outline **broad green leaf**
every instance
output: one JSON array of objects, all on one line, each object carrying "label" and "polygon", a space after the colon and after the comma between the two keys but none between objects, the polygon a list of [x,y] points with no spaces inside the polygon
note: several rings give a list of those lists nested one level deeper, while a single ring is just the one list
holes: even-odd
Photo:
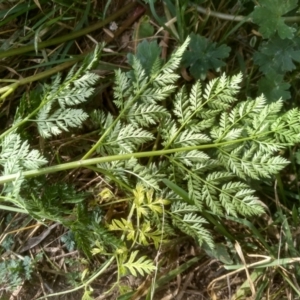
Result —
[{"label": "broad green leaf", "polygon": [[146,15],[142,17],[140,23],[139,21],[139,25],[136,30],[135,36],[139,39],[141,39],[153,36],[154,32],[154,28],[152,24],[150,23],[150,19],[148,15]]},{"label": "broad green leaf", "polygon": [[160,55],[161,49],[158,45],[156,41],[149,42],[145,40],[139,44],[137,48],[137,52],[135,56],[131,54],[127,54],[129,55],[127,57],[129,62],[132,66],[134,58],[135,57],[136,57],[140,62],[147,75],[150,75],[150,72],[155,62]]},{"label": "broad green leaf", "polygon": [[295,28],[286,25],[282,16],[297,7],[297,0],[261,0],[257,2],[259,5],[255,7],[253,14],[253,22],[260,26],[259,30],[264,38],[269,38],[273,36],[277,32],[281,39],[292,39],[294,35]]},{"label": "broad green leaf", "polygon": [[197,79],[205,79],[208,70],[217,70],[221,67],[227,65],[221,60],[228,57],[230,51],[229,47],[223,44],[218,47],[217,44],[202,36],[194,34],[191,34],[191,40],[189,46],[189,50],[186,50],[183,56],[183,64],[185,67],[189,67],[189,70],[192,76]]},{"label": "broad green leaf", "polygon": [[262,93],[267,98],[268,102],[272,102],[276,101],[281,98],[282,100],[290,99],[291,96],[289,90],[290,86],[291,85],[286,82],[284,82],[283,77],[284,76],[276,73],[269,73],[267,76],[262,78],[258,81],[259,93]]},{"label": "broad green leaf", "polygon": [[294,70],[296,67],[293,61],[300,62],[300,38],[298,37],[291,40],[287,39],[283,40],[277,36],[265,42],[263,42],[260,47],[258,52],[255,53],[253,58],[255,64],[259,65],[260,70],[265,74],[276,73],[284,74],[286,72]]}]

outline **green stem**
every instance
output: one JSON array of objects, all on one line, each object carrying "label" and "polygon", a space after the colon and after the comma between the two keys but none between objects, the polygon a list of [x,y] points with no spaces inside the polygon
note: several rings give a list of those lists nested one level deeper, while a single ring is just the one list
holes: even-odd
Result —
[{"label": "green stem", "polygon": [[[0,94],[4,94],[0,97],[0,102],[1,104],[1,100],[5,100],[6,97],[13,92],[20,86],[49,77],[70,67],[76,63],[84,59],[86,55],[79,55],[74,58],[66,62],[43,72],[24,78],[13,83],[7,86],[0,88]],[[108,67],[112,69],[117,67],[120,68],[127,69],[127,67],[121,66],[116,66],[112,64],[105,62],[99,61],[99,66],[102,67],[100,66]],[[97,70],[92,70],[96,73],[97,73]]]},{"label": "green stem", "polygon": [[[207,149],[211,148],[215,148],[238,143],[258,138],[260,135],[254,136],[231,141],[229,141],[218,143],[210,144],[195,146],[182,147],[178,148],[161,150],[130,153],[115,155],[101,157],[82,160],[66,163],[59,165],[44,168],[37,170],[24,171],[22,174],[26,178],[38,176],[76,168],[89,166],[101,163],[115,161],[128,160],[131,158],[140,158],[156,156],[162,156],[178,152],[185,152],[195,150]],[[0,177],[0,184],[1,184],[13,181],[20,175],[18,173],[16,174],[5,175]],[[261,135],[265,135],[269,133],[263,133]]]},{"label": "green stem", "polygon": [[9,129],[0,135],[0,141],[6,136],[10,133],[14,131],[19,127],[26,123],[26,122],[30,121],[30,120],[45,104],[45,102],[43,100],[38,107],[25,118],[18,123],[15,124]]},{"label": "green stem", "polygon": [[71,66],[76,62],[81,60],[85,58],[81,55],[69,61],[57,66],[43,72],[24,78],[16,82],[4,87],[0,88],[0,94],[4,93],[0,98],[0,102],[5,99],[8,95],[16,90],[19,86],[23,85],[42,79],[46,78],[63,70]]},{"label": "green stem", "polygon": [[2,205],[0,205],[0,210],[4,210],[14,212],[26,214],[28,214],[28,212],[26,210],[14,207]]},{"label": "green stem", "polygon": [[[66,35],[42,42],[37,44],[37,49],[41,50],[47,47],[63,43],[77,38],[88,34],[103,27],[113,21],[127,12],[131,8],[136,4],[135,0],[126,5],[121,9],[114,14],[110,16],[104,20],[83,29],[69,33]],[[15,49],[11,49],[6,51],[0,52],[0,59],[29,52],[35,50],[35,45],[30,45]]]}]

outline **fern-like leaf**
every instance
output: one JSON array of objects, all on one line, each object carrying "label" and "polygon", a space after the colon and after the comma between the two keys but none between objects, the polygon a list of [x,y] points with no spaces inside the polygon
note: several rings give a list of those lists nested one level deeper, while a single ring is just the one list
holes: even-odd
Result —
[{"label": "fern-like leaf", "polygon": [[23,170],[30,170],[37,169],[46,164],[47,160],[36,150],[31,150],[28,141],[22,141],[19,134],[12,133],[6,136],[5,136],[1,144],[0,161],[0,165],[4,166],[4,174],[11,174],[16,173]]},{"label": "fern-like leaf", "polygon": [[81,126],[84,121],[88,118],[88,114],[81,109],[75,109],[70,108],[66,109],[60,109],[56,110],[53,114],[47,115],[43,109],[39,114],[36,121],[38,125],[38,130],[42,137],[47,138],[51,137],[53,135],[58,135],[64,131],[69,131],[68,127],[69,128],[76,128]]},{"label": "fern-like leaf", "polygon": [[[162,67],[161,72],[163,72],[163,74],[172,74],[178,67],[181,61],[183,54],[187,47],[190,41],[190,40],[189,36],[185,41],[171,56],[171,57],[167,63]],[[156,78],[156,83],[158,80],[158,78]]]},{"label": "fern-like leaf", "polygon": [[138,256],[138,251],[133,251],[130,256],[127,262],[126,262],[122,264],[122,268],[124,268],[128,270],[130,274],[134,276],[138,276],[138,272],[141,276],[144,276],[144,274],[149,274],[157,268],[152,264],[154,263],[145,256],[142,256],[136,260],[137,254]]},{"label": "fern-like leaf", "polygon": [[149,104],[139,103],[141,104],[136,104],[129,110],[127,115],[126,116],[127,121],[134,125],[137,129],[139,126],[148,127],[149,125],[153,125],[157,123],[164,118],[169,117],[169,114],[167,110],[163,107],[159,105],[155,104]]},{"label": "fern-like leaf", "polygon": [[208,244],[210,248],[214,248],[214,244],[211,237],[210,233],[202,225],[208,222],[203,218],[194,213],[190,212],[192,213],[179,214],[174,211],[173,212],[174,216],[172,219],[174,227],[175,226],[181,230],[181,231],[194,238],[198,241],[199,245],[202,245],[203,243],[204,242]]}]

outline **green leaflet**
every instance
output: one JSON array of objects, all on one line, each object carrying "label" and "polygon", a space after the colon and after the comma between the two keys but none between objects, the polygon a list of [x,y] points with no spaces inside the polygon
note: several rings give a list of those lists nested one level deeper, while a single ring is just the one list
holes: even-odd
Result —
[{"label": "green leaflet", "polygon": [[146,258],[148,257],[144,256],[143,256],[138,259],[136,259],[136,257],[138,253],[138,251],[133,251],[130,256],[127,262],[124,262],[121,267],[121,271],[126,274],[126,269],[129,270],[132,275],[136,276],[139,274],[138,273],[143,276],[145,274],[149,274],[157,268],[153,265],[153,261]]}]

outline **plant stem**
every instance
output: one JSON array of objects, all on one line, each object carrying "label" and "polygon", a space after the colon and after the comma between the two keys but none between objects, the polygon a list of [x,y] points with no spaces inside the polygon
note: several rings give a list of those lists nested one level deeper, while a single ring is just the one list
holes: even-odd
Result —
[{"label": "plant stem", "polygon": [[76,62],[85,58],[81,55],[69,61],[57,66],[45,71],[25,78],[21,79],[18,81],[7,86],[0,88],[0,94],[4,93],[0,98],[0,102],[5,99],[8,95],[15,91],[19,86],[23,85],[42,79],[46,78],[63,70],[71,66]]},{"label": "plant stem", "polygon": [[1,205],[0,206],[0,210],[4,210],[12,212],[27,214],[29,213],[26,210],[19,208],[9,206]]},{"label": "plant stem", "polygon": [[[178,152],[185,152],[195,150],[207,149],[211,148],[215,148],[232,144],[234,144],[254,139],[259,137],[260,135],[253,136],[236,140],[210,144],[195,146],[182,147],[178,148],[157,150],[155,151],[150,151],[131,153],[121,154],[88,159],[83,159],[78,161],[66,163],[54,166],[38,169],[40,170],[35,170],[25,171],[21,174],[26,178],[38,176],[76,168],[89,166],[94,165],[101,163],[115,161],[128,160],[131,158],[140,158],[156,156],[163,156],[168,154],[172,154]],[[0,184],[10,182],[16,179],[19,175],[19,173],[1,176],[0,177]],[[265,135],[269,133],[263,133],[261,135]]]}]

